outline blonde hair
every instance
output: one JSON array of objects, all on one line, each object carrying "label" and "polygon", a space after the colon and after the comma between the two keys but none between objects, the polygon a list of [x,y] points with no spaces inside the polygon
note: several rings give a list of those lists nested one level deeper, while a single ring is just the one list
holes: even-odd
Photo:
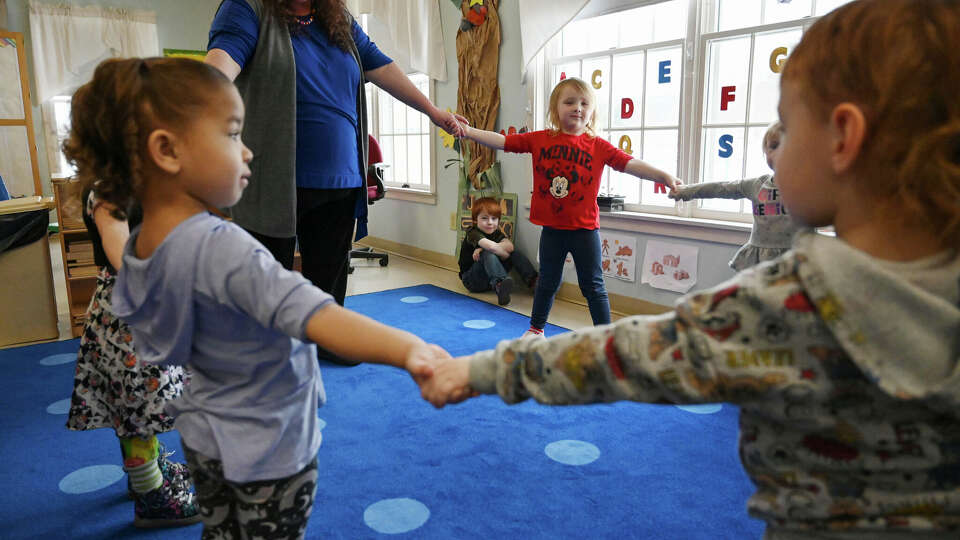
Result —
[{"label": "blonde hair", "polygon": [[586,82],[581,79],[573,77],[569,77],[559,82],[554,88],[551,93],[549,101],[548,114],[546,121],[547,128],[551,133],[555,134],[560,131],[560,122],[558,110],[558,104],[560,95],[563,89],[568,86],[572,86],[582,95],[586,96],[593,106],[591,118],[586,123],[586,131],[591,137],[596,135],[597,113],[597,103],[596,96],[592,88]]},{"label": "blonde hair", "polygon": [[771,141],[775,136],[778,140],[782,140],[782,131],[783,127],[781,121],[775,121],[769,125],[762,139],[762,149],[765,154]]},{"label": "blonde hair", "polygon": [[960,241],[960,70],[954,69],[960,44],[960,3],[954,0],[858,0],[836,9],[813,24],[787,60],[782,73],[781,85],[794,84],[800,88],[806,104],[825,119],[837,104],[850,101],[863,111],[867,128],[855,168],[863,193],[871,193],[884,217],[938,233],[940,242],[955,245]]}]

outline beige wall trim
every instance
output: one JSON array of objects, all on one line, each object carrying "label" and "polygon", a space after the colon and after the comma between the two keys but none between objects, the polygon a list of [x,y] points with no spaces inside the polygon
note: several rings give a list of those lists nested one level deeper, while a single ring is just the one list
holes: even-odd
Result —
[{"label": "beige wall trim", "polygon": [[[459,272],[458,261],[455,256],[425,249],[372,236],[367,236],[358,244],[435,266],[455,272]],[[612,314],[623,316],[642,314],[658,314],[670,311],[670,307],[657,304],[640,299],[609,293]],[[580,305],[586,306],[586,302],[581,293],[578,284],[563,282],[558,295],[558,299]]]}]

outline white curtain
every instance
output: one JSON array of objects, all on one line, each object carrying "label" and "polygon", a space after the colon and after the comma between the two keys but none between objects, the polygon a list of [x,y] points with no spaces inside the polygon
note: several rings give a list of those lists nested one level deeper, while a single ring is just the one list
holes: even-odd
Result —
[{"label": "white curtain", "polygon": [[63,4],[48,4],[30,1],[29,13],[33,58],[38,101],[40,105],[49,172],[54,176],[68,175],[70,171],[63,170],[60,158],[59,139],[51,98],[61,95],[70,95],[80,86],[90,80],[97,65],[105,59],[115,57],[151,57],[160,55],[155,12],[93,6],[85,7]]},{"label": "white curtain", "polygon": [[667,0],[518,0],[522,55],[521,75],[525,75],[528,66],[545,44],[567,24],[575,19],[599,15],[631,7],[638,7],[658,3]]},{"label": "white curtain", "polygon": [[444,38],[440,12],[439,0],[347,0],[347,6],[354,15],[368,14],[368,34],[381,50],[396,61],[399,67],[406,72],[416,71],[426,74],[433,79],[440,81],[447,81],[447,70],[444,49]]},{"label": "white curtain", "polygon": [[29,7],[29,14],[34,67],[39,102],[45,102],[54,96],[68,94],[90,79],[95,68],[102,60],[113,57],[133,57],[156,56],[160,54],[155,12],[122,9],[94,6],[84,7],[61,4],[47,4],[31,1]]}]

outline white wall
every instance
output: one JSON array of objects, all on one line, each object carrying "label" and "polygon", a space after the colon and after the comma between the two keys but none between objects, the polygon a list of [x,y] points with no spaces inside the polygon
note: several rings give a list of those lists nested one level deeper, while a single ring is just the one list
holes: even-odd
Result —
[{"label": "white wall", "polygon": [[[158,36],[160,48],[206,50],[209,27],[221,0],[41,0],[42,3],[58,4],[62,3],[85,6],[96,5],[101,6],[154,11],[157,15]],[[30,33],[28,0],[7,0],[8,20],[8,30],[24,33],[31,91],[31,96],[36,96],[35,77],[32,68],[33,56]],[[38,104],[34,103],[32,111],[35,126],[41,182],[46,195],[52,194],[46,148],[41,125],[41,115]]]},{"label": "white wall", "polygon": [[[437,252],[453,255],[456,250],[456,232],[449,229],[450,213],[457,209],[457,172],[454,167],[441,169],[447,158],[457,157],[452,149],[442,147],[438,136],[433,141],[437,158],[435,164],[438,176],[438,202],[436,206],[395,200],[381,200],[371,209],[370,228],[371,235]],[[513,125],[518,127],[524,124],[527,91],[520,81],[521,48],[518,5],[516,1],[500,1],[501,43],[499,77],[501,104],[497,130]],[[516,244],[534,261],[536,257],[540,228],[527,222],[525,207],[529,202],[532,183],[532,168],[530,155],[507,154],[501,152],[497,154],[502,166],[505,192],[518,193],[521,206]],[[700,246],[697,289],[715,285],[731,277],[734,273],[726,264],[739,246],[616,231],[638,237],[638,261],[642,261],[642,252],[647,240],[654,239]],[[449,77],[447,83],[437,83],[435,104],[441,108],[456,109],[457,71],[455,40],[460,14],[450,1],[440,1]],[[671,305],[680,295],[639,284],[609,279],[605,282],[610,293],[639,299],[663,305]],[[570,268],[564,275],[565,282],[576,283],[575,272]]]}]

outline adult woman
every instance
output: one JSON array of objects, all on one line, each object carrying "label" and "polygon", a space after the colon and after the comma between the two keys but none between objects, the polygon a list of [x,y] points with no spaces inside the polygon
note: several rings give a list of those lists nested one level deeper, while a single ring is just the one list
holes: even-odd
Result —
[{"label": "adult woman", "polygon": [[231,209],[234,220],[261,241],[287,269],[292,267],[295,248],[299,242],[304,277],[332,295],[342,306],[345,294],[352,233],[357,222],[356,240],[366,235],[366,201],[363,186],[366,167],[366,130],[364,81],[370,81],[408,105],[428,115],[434,123],[452,133],[459,133],[458,118],[435,107],[388,57],[381,53],[346,10],[341,0],[223,0],[212,24],[206,60],[236,82],[246,106],[246,124],[241,137],[254,153],[251,182],[239,203]]}]

